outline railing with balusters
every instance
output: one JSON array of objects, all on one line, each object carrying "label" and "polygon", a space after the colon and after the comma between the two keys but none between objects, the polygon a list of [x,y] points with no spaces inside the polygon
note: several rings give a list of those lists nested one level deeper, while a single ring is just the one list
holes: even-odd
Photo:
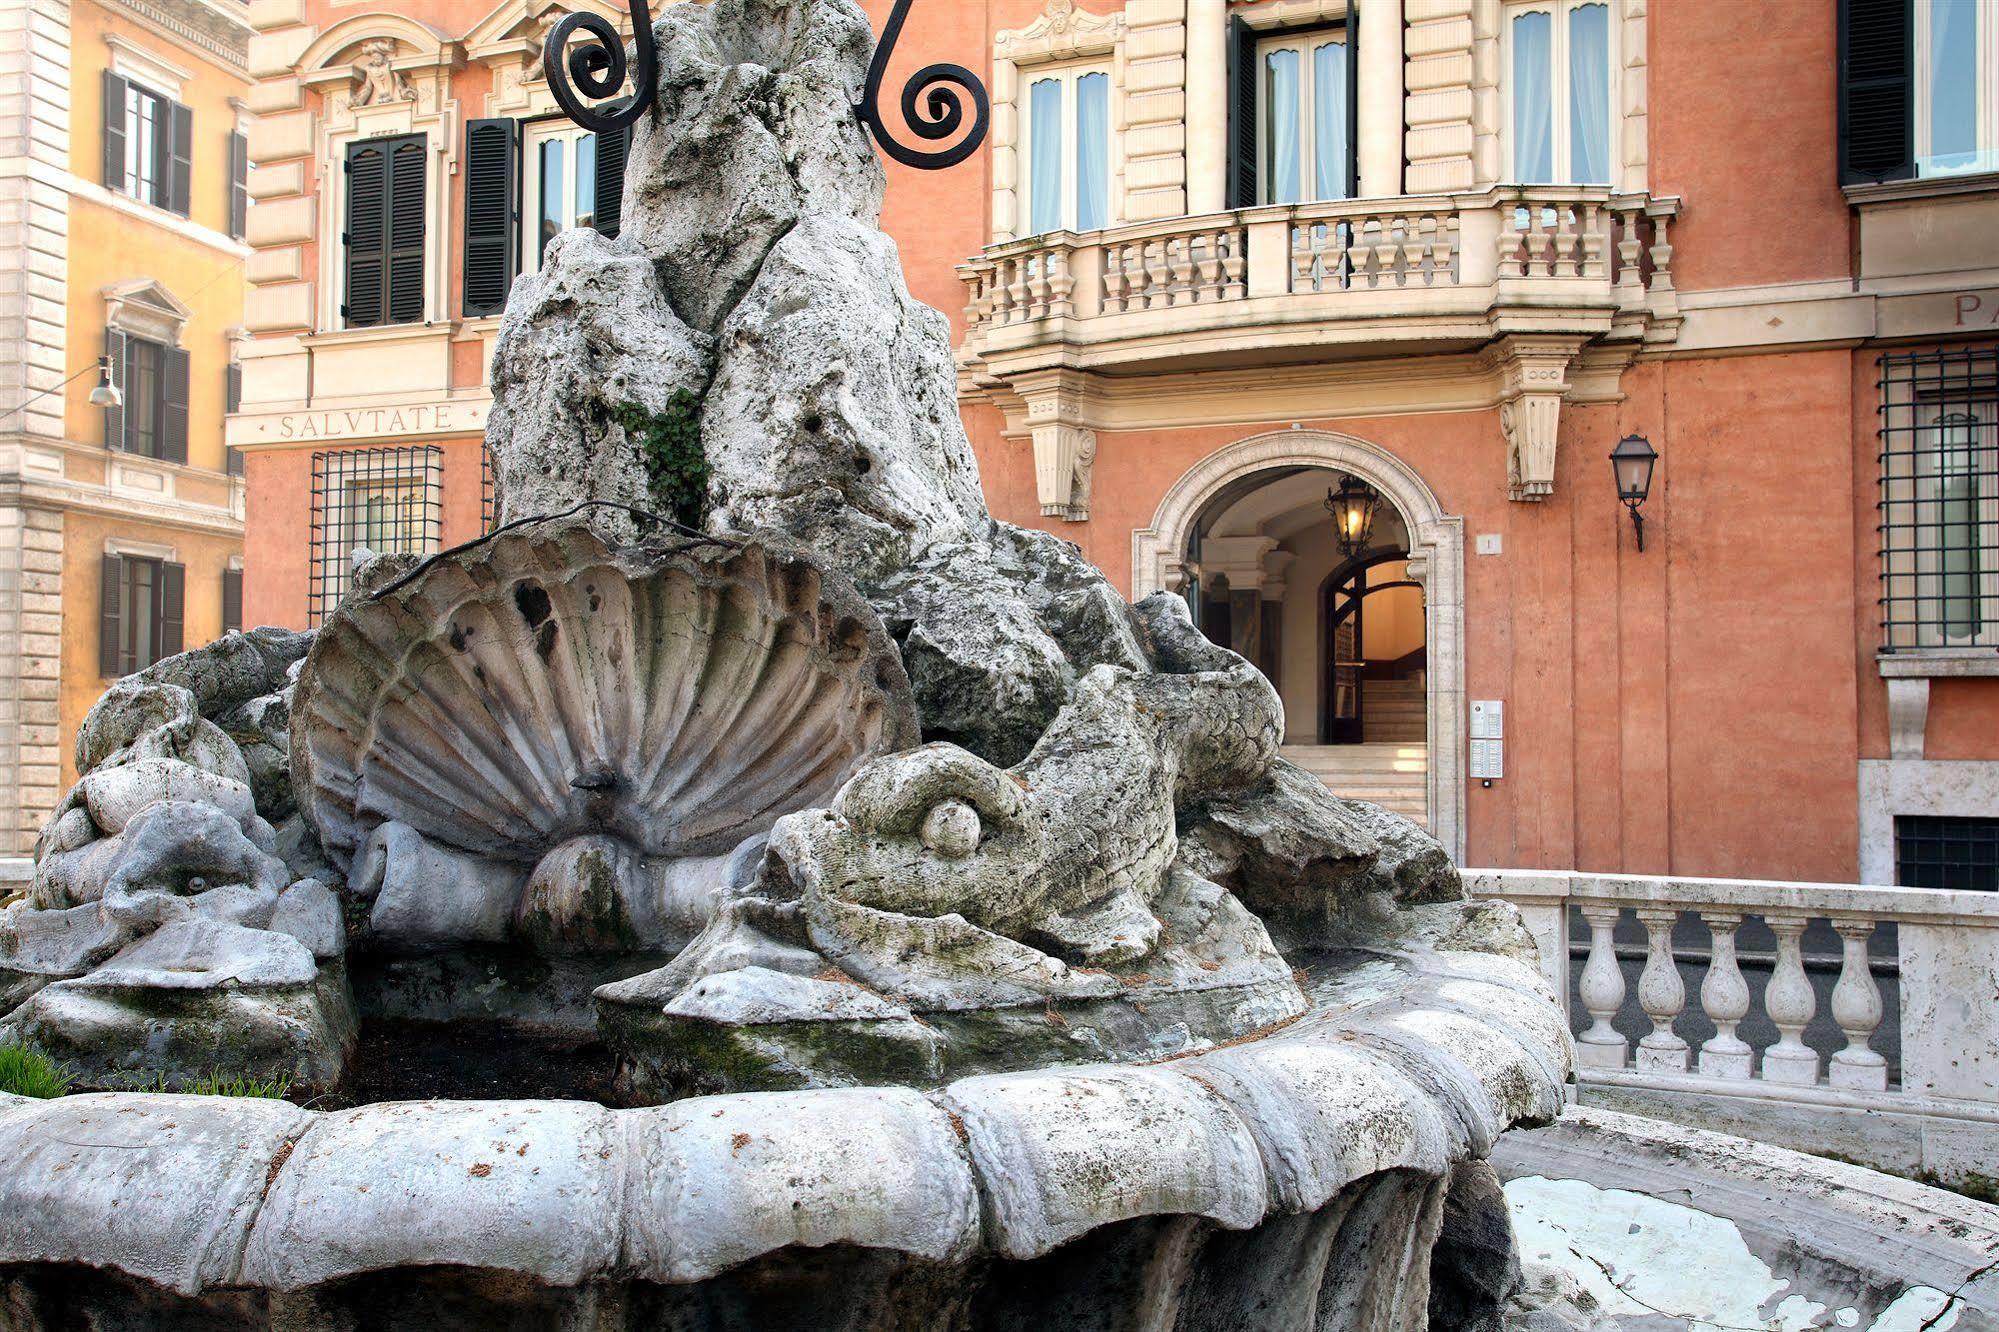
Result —
[{"label": "railing with balusters", "polygon": [[[969,294],[965,319],[975,338],[998,330],[1065,320],[1066,335],[1086,336],[1093,320],[1278,298],[1310,302],[1328,318],[1394,313],[1399,292],[1456,293],[1457,301],[1424,306],[1422,313],[1482,313],[1514,296],[1543,308],[1565,304],[1624,316],[1676,314],[1668,227],[1679,202],[1589,188],[1507,187],[1472,195],[1336,201],[1153,222],[1088,233],[1059,232],[996,245],[959,269]],[[1129,329],[1124,321],[1104,329],[1107,337]]]},{"label": "railing with balusters", "polygon": [[[1580,1085],[1611,1086],[1808,1103],[1821,1115],[1829,1109],[1943,1118],[1973,1126],[1999,1160],[1999,895],[1830,884],[1669,878],[1533,871],[1466,871],[1471,893],[1514,903],[1540,947],[1544,973],[1571,1010]],[[1758,941],[1753,957],[1739,945],[1753,930]]]}]

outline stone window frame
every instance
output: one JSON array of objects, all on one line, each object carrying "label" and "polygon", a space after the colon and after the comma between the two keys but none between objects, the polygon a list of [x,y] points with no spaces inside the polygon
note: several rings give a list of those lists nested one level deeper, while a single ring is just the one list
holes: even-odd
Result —
[{"label": "stone window frame", "polygon": [[1116,227],[1125,219],[1126,37],[1128,26],[1125,13],[1098,14],[1077,7],[1073,0],[1047,0],[1042,14],[1026,27],[995,33],[992,79],[993,244],[1019,239],[1029,224],[1025,210],[1025,142],[1026,92],[1035,75],[1048,67],[1106,65],[1110,78],[1109,220]]},{"label": "stone window frame", "polygon": [[1184,581],[1184,555],[1191,530],[1212,499],[1237,482],[1267,471],[1296,467],[1330,468],[1356,475],[1373,485],[1395,508],[1410,536],[1409,578],[1423,584],[1429,669],[1427,702],[1429,832],[1461,863],[1466,853],[1468,749],[1465,658],[1465,519],[1445,512],[1432,489],[1413,468],[1386,449],[1358,437],[1324,429],[1291,428],[1255,434],[1219,448],[1197,462],[1166,490],[1149,525],[1133,532],[1132,600],[1160,591],[1177,591]]},{"label": "stone window frame", "polygon": [[[315,152],[310,169],[318,174],[315,227],[320,238],[313,332],[362,336],[409,336],[446,321],[453,306],[449,295],[451,248],[456,236],[450,185],[457,173],[463,117],[449,84],[461,47],[404,15],[376,12],[346,18],[319,35],[297,63],[303,85],[320,93],[323,100],[314,123]],[[341,313],[344,252],[339,240],[345,228],[347,193],[343,169],[349,145],[366,139],[421,135],[426,141],[426,227],[423,319],[415,322],[349,330]],[[408,82],[413,99],[363,107],[352,106],[353,67],[364,42],[386,38],[407,49],[392,59],[393,71]]]},{"label": "stone window frame", "polygon": [[[1508,12],[1521,8],[1548,8],[1550,0],[1472,0],[1472,121],[1475,188],[1482,189],[1511,182],[1510,44],[1506,38]],[[1650,0],[1610,0],[1612,71],[1608,93],[1613,111],[1611,151],[1613,155],[1612,189],[1621,193],[1646,193],[1649,189],[1649,149],[1647,19]],[[1556,3],[1581,3],[1585,0],[1552,0]]]}]

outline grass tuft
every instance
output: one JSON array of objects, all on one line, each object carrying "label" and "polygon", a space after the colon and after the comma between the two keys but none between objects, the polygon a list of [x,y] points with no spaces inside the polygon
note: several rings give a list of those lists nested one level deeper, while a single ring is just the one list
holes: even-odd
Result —
[{"label": "grass tuft", "polygon": [[69,1071],[40,1052],[17,1045],[0,1045],[0,1092],[38,1099],[55,1099],[66,1095],[74,1079]]}]

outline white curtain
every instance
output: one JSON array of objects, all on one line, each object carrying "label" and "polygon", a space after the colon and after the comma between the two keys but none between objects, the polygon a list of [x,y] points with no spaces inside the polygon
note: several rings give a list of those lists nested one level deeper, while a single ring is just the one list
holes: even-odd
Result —
[{"label": "white curtain", "polygon": [[1570,152],[1570,183],[1607,185],[1612,183],[1609,147],[1611,119],[1608,85],[1610,66],[1608,5],[1588,3],[1569,12]]},{"label": "white curtain", "polygon": [[1929,139],[1919,170],[1925,175],[1984,168],[1980,166],[1977,139],[1977,63],[1979,47],[1977,0],[1931,0],[1929,16],[1928,84]]},{"label": "white curtain", "polygon": [[1063,223],[1063,87],[1058,79],[1044,79],[1033,83],[1030,94],[1031,169],[1029,186],[1030,202],[1029,234],[1040,234],[1060,229]]},{"label": "white curtain", "polygon": [[1515,181],[1528,184],[1553,183],[1552,14],[1527,10],[1512,19],[1513,147]]},{"label": "white curtain", "polygon": [[1347,49],[1344,42],[1322,44],[1314,50],[1314,125],[1315,199],[1334,200],[1348,197],[1350,174],[1349,159],[1349,98]]},{"label": "white curtain", "polygon": [[1075,228],[1080,231],[1093,231],[1109,225],[1109,158],[1110,136],[1109,111],[1109,75],[1100,72],[1085,74],[1077,80],[1076,169],[1076,211]]},{"label": "white curtain", "polygon": [[1265,202],[1284,204],[1300,202],[1300,55],[1296,49],[1276,49],[1267,54],[1265,64],[1266,87],[1265,112],[1268,182]]}]

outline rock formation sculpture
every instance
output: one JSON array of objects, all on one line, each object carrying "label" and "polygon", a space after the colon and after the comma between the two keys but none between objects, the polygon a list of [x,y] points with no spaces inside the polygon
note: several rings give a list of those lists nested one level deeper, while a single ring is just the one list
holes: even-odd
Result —
[{"label": "rock formation sculpture", "polygon": [[[1419,1329],[1436,1269],[1473,1320],[1511,1292],[1479,1162],[1507,1125],[1554,1114],[1569,1047],[1516,918],[1468,902],[1443,848],[1401,819],[1341,801],[1280,758],[1281,704],[1250,664],[1203,639],[1172,596],[1129,605],[1069,544],[992,519],[957,411],[946,321],[911,298],[878,219],[884,177],[855,114],[872,37],[854,0],[713,0],[659,18],[659,111],[636,130],[619,238],[570,232],[514,290],[493,361],[498,529],[452,552],[372,562],[318,635],[239,634],[120,683],[79,737],[79,783],[44,834],[32,896],[0,912],[0,1032],[72,1058],[96,1087],[145,1068],[178,1083],[217,1061],[335,1088],[360,1018],[505,1019],[602,1040],[617,1056],[616,1111],[580,1102],[441,1101],[314,1114],[288,1106],[26,1106],[0,1099],[0,1154],[25,1162],[0,1193],[0,1236],[0,1288],[23,1309],[54,1288],[93,1308],[135,1281],[165,1305],[246,1298],[256,1321],[313,1328],[522,1304],[607,1326],[699,1320],[726,1306],[783,1326],[801,1289],[852,1327],[1144,1326]],[[1469,1226],[1486,1259],[1437,1267],[1431,1250]],[[215,1187],[170,1200],[153,1172],[171,1169]],[[121,1275],[102,1290],[59,1275],[75,1263]],[[139,1199],[104,1243],[91,1227],[124,1197]],[[136,1133],[154,1146],[141,1160],[99,1158]]]}]

